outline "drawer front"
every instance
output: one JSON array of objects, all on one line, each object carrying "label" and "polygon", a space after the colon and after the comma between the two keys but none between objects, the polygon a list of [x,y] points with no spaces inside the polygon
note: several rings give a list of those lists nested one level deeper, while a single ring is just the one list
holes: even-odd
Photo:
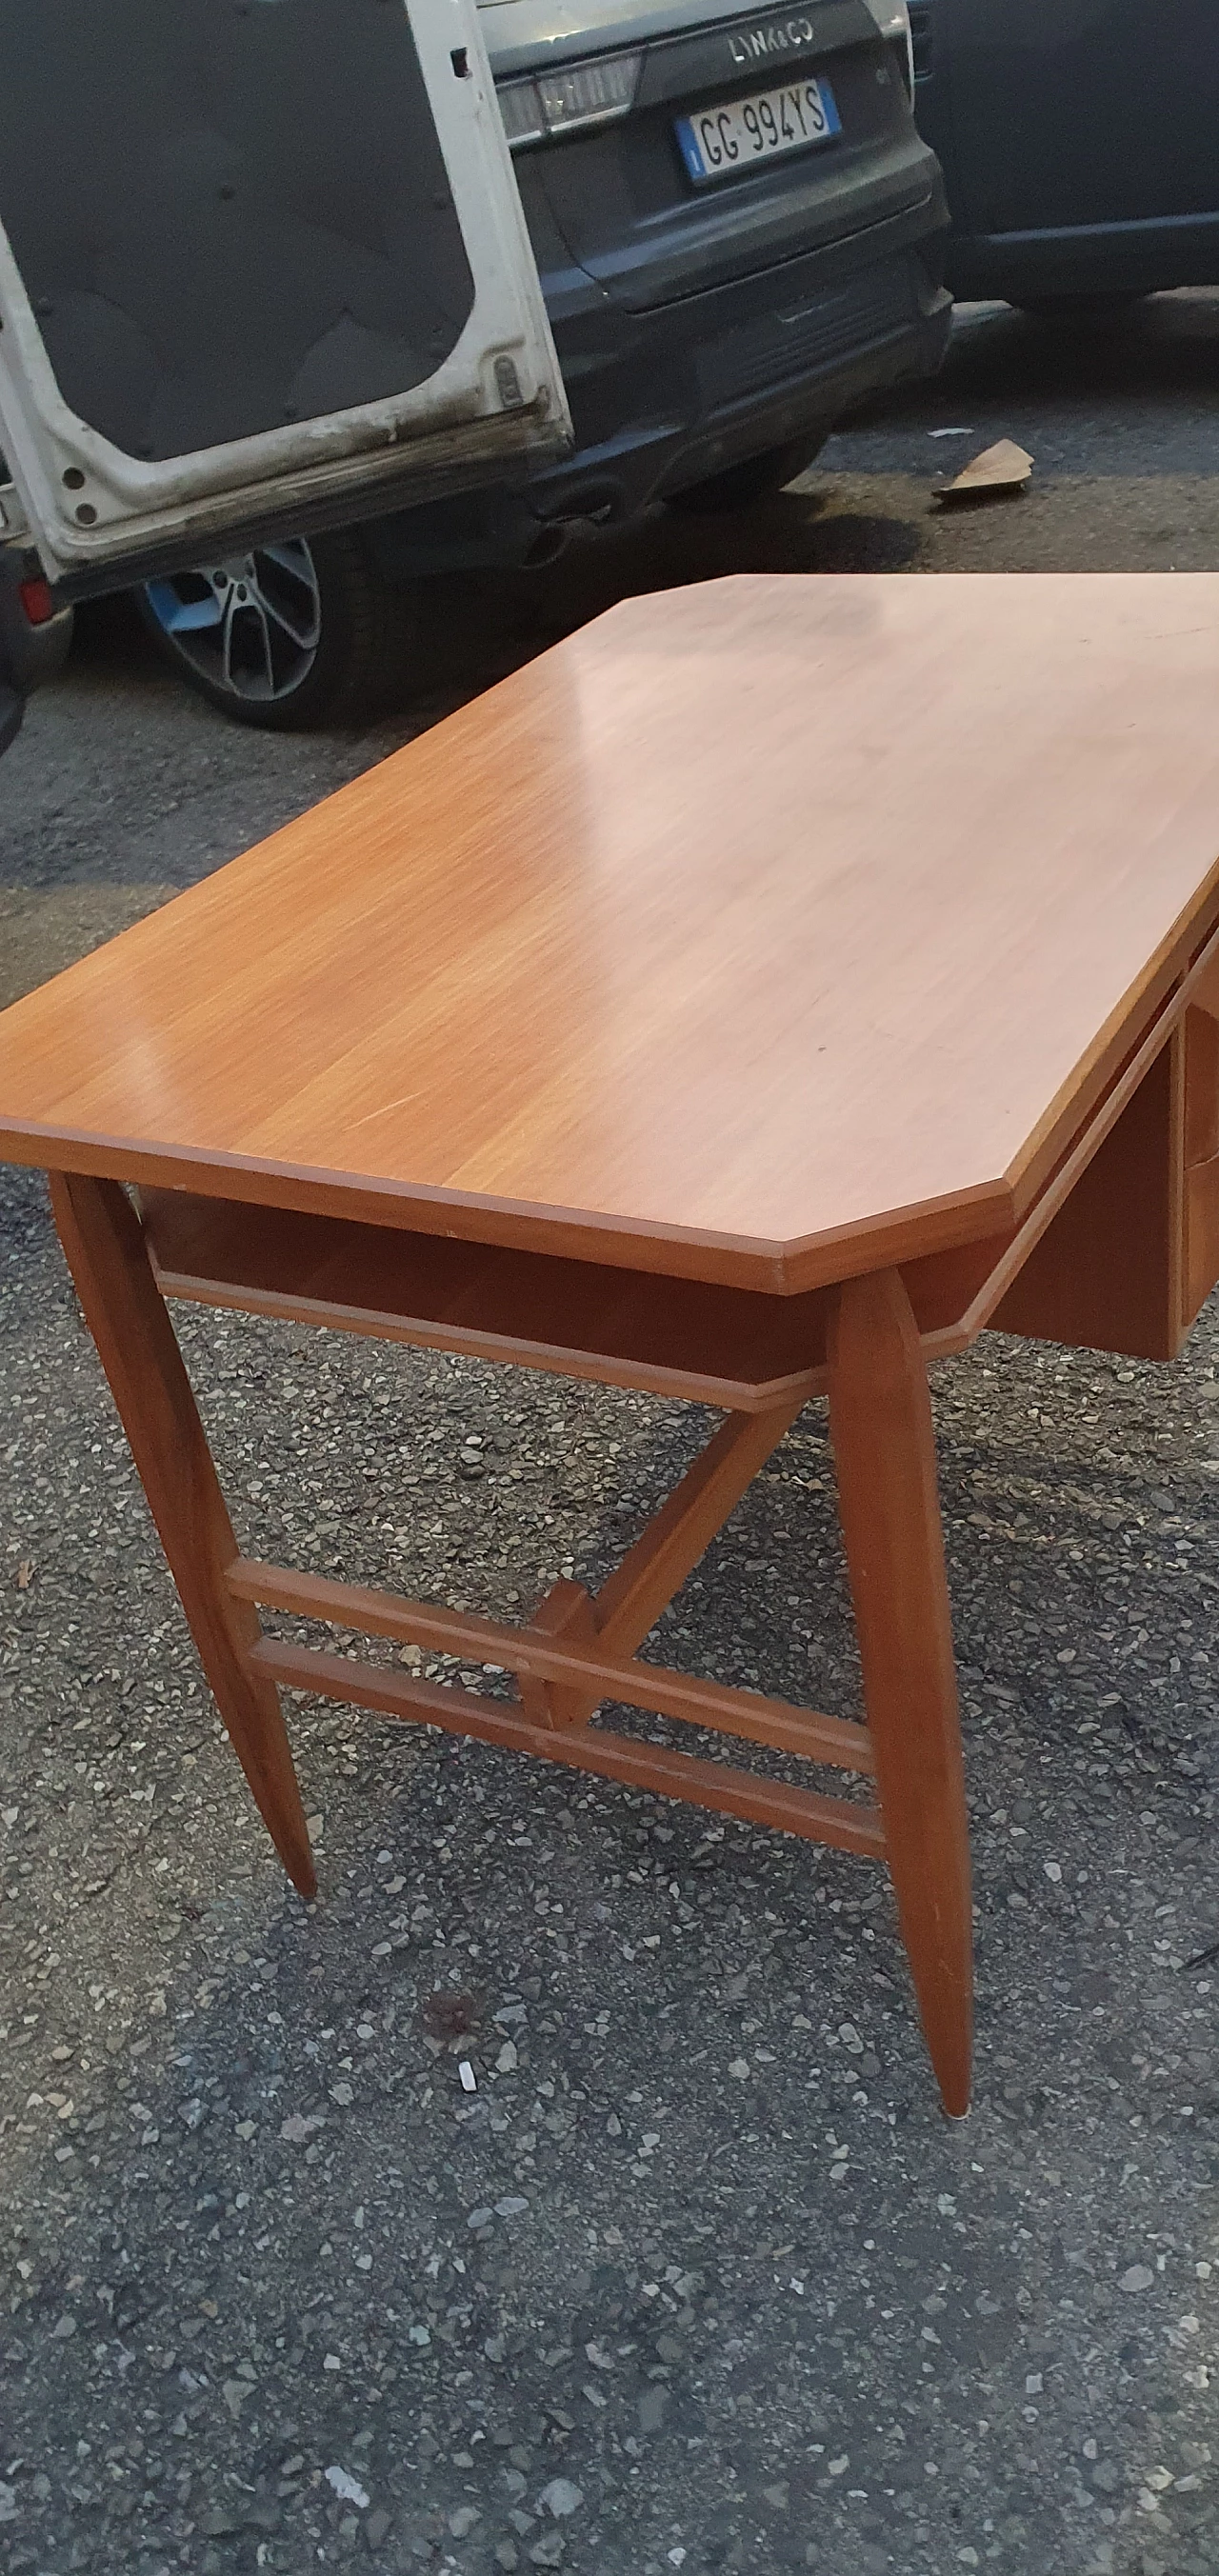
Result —
[{"label": "drawer front", "polygon": [[1001,1330],[1151,1359],[1171,1359],[1219,1280],[1219,959],[1200,981],[1188,1009],[990,1319]]},{"label": "drawer front", "polygon": [[1190,1007],[1184,1023],[1183,1211],[1182,1322],[1188,1328],[1219,1280],[1219,1017],[1219,993],[1212,980],[1204,989],[1205,1007]]},{"label": "drawer front", "polygon": [[991,1316],[993,1327],[1013,1334],[1152,1360],[1175,1358],[1181,1339],[1180,1083],[1176,1033],[1152,1062],[1137,1089]]},{"label": "drawer front", "polygon": [[1185,1177],[1185,1253],[1183,1287],[1185,1324],[1191,1325],[1219,1280],[1219,1154],[1187,1170]]}]

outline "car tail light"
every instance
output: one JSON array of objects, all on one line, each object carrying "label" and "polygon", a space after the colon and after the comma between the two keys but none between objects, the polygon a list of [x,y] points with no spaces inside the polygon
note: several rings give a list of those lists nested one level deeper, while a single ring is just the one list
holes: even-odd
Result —
[{"label": "car tail light", "polygon": [[34,627],[49,621],[55,615],[55,605],[49,585],[44,578],[34,577],[20,584],[18,594],[28,622]]},{"label": "car tail light", "polygon": [[632,52],[557,67],[535,79],[512,80],[497,85],[497,94],[510,149],[517,150],[544,138],[598,127],[628,114],[634,102],[642,60],[641,52]]}]

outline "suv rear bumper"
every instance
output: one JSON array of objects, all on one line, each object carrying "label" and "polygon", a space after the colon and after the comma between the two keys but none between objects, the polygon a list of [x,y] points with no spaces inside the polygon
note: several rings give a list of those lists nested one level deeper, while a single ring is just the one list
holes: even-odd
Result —
[{"label": "suv rear bumper", "polygon": [[[633,321],[619,334],[612,358],[585,365],[584,328],[555,330],[577,426],[577,454],[533,480],[523,496],[538,518],[626,517],[652,500],[713,475],[729,464],[825,428],[862,397],[904,378],[934,373],[947,343],[952,302],[939,281],[938,245],[894,250],[834,277],[834,261],[818,255]],[[601,419],[616,423],[609,435],[597,436]]]},{"label": "suv rear bumper", "polygon": [[544,556],[555,549],[562,521],[625,519],[664,495],[716,475],[724,466],[827,428],[857,401],[900,380],[934,374],[948,342],[952,300],[941,283],[947,214],[936,164],[932,184],[920,203],[851,237],[651,311],[628,313],[578,268],[542,272],[548,309],[576,427],[576,450],[570,458],[510,490],[505,487],[376,522],[367,542],[389,577]]}]

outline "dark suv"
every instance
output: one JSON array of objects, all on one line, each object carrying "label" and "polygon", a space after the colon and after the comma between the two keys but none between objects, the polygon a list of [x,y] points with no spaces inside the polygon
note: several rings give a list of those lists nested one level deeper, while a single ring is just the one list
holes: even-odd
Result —
[{"label": "dark suv", "polygon": [[147,618],[185,676],[238,719],[282,727],[329,721],[363,709],[404,650],[403,593],[418,575],[447,568],[545,560],[573,520],[624,520],[657,499],[681,507],[730,510],[788,482],[812,459],[835,418],[860,397],[897,379],[933,372],[945,347],[951,303],[940,282],[946,213],[937,162],[913,126],[906,0],[825,0],[749,13],[711,1],[489,0],[482,22],[577,433],[574,455],[527,483],[404,512],[328,538],[282,545],[156,583],[144,594]]}]

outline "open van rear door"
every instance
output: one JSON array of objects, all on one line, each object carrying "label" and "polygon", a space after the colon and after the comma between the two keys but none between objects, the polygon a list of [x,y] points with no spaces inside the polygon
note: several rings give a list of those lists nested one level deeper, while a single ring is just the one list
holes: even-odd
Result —
[{"label": "open van rear door", "polygon": [[7,493],[0,536],[32,539],[61,597],[81,596],[194,559],[215,539],[234,546],[346,522],[529,467],[570,440],[570,419],[473,0],[92,0],[0,0],[0,443],[26,524]]}]

